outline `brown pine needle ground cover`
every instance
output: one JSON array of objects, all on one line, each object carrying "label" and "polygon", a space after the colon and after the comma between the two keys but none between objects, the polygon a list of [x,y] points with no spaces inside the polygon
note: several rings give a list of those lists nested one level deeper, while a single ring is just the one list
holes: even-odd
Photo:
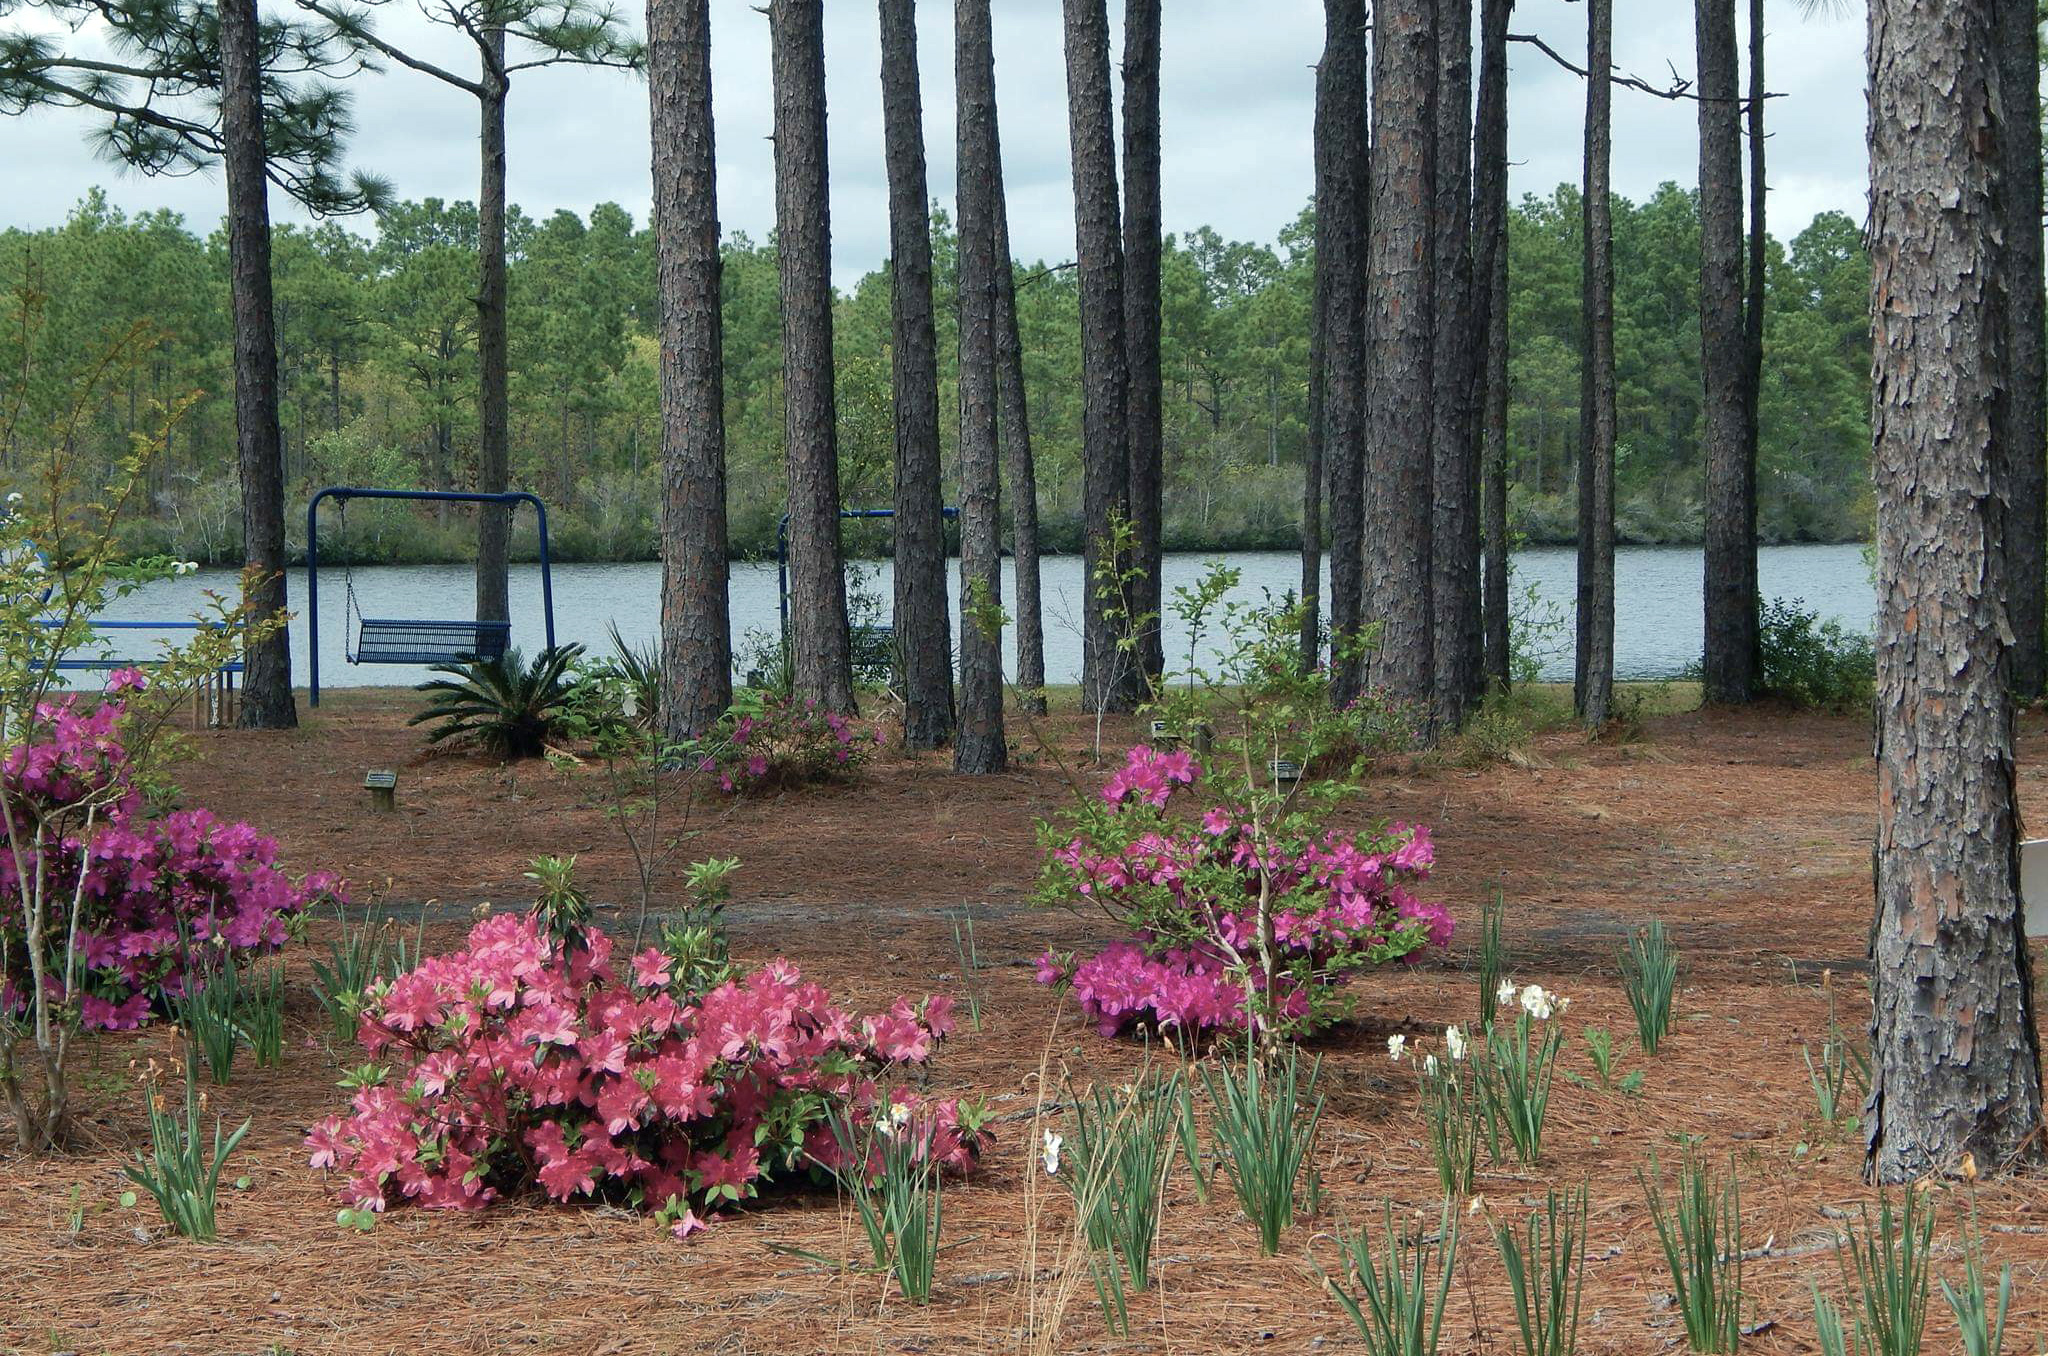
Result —
[{"label": "brown pine needle ground cover", "polygon": [[[1839,1288],[1832,1238],[1865,1200],[1857,1140],[1819,1126],[1800,1051],[1826,1034],[1821,972],[1831,967],[1849,1026],[1862,1015],[1873,781],[1864,720],[1759,711],[1653,717],[1636,744],[1543,735],[1527,767],[1389,766],[1369,781],[1356,812],[1432,824],[1440,858],[1433,884],[1461,925],[1452,955],[1366,978],[1357,1021],[1315,1042],[1329,1104],[1317,1158],[1327,1204],[1266,1259],[1223,1188],[1204,1205],[1181,1170],[1169,1181],[1154,1291],[1132,1300],[1133,1336],[1111,1340],[1071,1255],[1069,1200],[1037,1170],[1033,1110],[1070,1080],[1127,1079],[1144,1063],[1137,1046],[1103,1041],[1030,972],[1032,956],[1107,938],[1101,919],[1030,907],[1034,819],[1070,793],[1042,761],[1001,779],[955,779],[940,761],[879,757],[860,783],[699,811],[691,854],[742,857],[731,918],[736,952],[751,960],[786,954],[857,1009],[903,993],[964,992],[952,919],[971,914],[981,955],[983,1023],[940,1048],[935,1085],[986,1096],[1003,1119],[985,1171],[946,1194],[945,1251],[932,1306],[908,1307],[868,1275],[848,1275],[770,1246],[853,1260],[864,1245],[830,1194],[762,1200],[684,1244],[621,1211],[512,1204],[469,1217],[396,1208],[367,1236],[337,1226],[334,1182],[304,1166],[303,1127],[342,1104],[338,1066],[308,984],[308,949],[291,949],[287,1061],[274,1071],[242,1064],[212,1105],[255,1126],[225,1176],[252,1180],[223,1194],[219,1244],[165,1238],[150,1211],[120,1207],[120,1165],[147,1134],[128,1061],[170,1050],[164,1029],[105,1039],[86,1053],[84,1146],[64,1158],[0,1158],[0,1349],[40,1352],[1206,1352],[1343,1350],[1355,1340],[1314,1269],[1336,1265],[1335,1228],[1378,1219],[1381,1199],[1434,1217],[1437,1190],[1409,1066],[1387,1060],[1385,1036],[1401,1030],[1423,1044],[1477,1014],[1472,957],[1480,899],[1504,890],[1514,977],[1571,996],[1567,1069],[1591,1077],[1582,1031],[1605,1025],[1647,1078],[1640,1098],[1557,1082],[1540,1170],[1481,1170],[1479,1188],[1497,1219],[1519,1218],[1550,1184],[1592,1183],[1581,1352],[1646,1354],[1684,1347],[1660,1251],[1634,1174],[1653,1148],[1669,1164],[1682,1131],[1741,1168],[1751,1352],[1812,1352],[1810,1284]],[[408,920],[425,908],[430,946],[453,945],[480,903],[520,907],[531,855],[574,852],[595,898],[626,904],[629,861],[605,815],[600,771],[422,757],[409,694],[357,694],[333,700],[294,734],[199,734],[179,775],[188,799],[274,832],[294,869],[339,869]],[[2007,1350],[2033,1353],[2048,1327],[2048,1194],[2033,1176],[1983,1184],[1977,1204],[1991,1266],[2014,1264],[2016,1297]],[[1654,916],[1667,920],[1685,957],[1673,1034],[1654,1061],[1638,1056],[1613,957],[1626,928]],[[1503,1270],[1481,1219],[1468,1219],[1443,1351],[1508,1352],[1513,1321]],[[2030,714],[2022,754],[2025,806],[2048,821],[2048,734]],[[359,783],[368,766],[399,767],[400,814],[371,816]],[[1944,1196],[1935,1274],[1960,1277],[1961,1193]],[[1954,1350],[1953,1327],[1936,1294],[1927,1351]],[[1089,741],[1084,721],[1057,717],[1051,731],[1070,753]]]}]

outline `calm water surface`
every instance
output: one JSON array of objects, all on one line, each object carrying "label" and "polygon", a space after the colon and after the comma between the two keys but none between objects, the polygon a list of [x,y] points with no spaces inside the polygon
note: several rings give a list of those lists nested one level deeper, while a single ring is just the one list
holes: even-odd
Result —
[{"label": "calm water surface", "polygon": [[[1617,550],[1616,667],[1624,679],[1675,678],[1699,658],[1702,641],[1702,555],[1697,548],[1624,547]],[[613,624],[630,643],[650,641],[658,626],[659,565],[642,563],[556,566],[553,579],[557,639],[606,653]],[[1759,554],[1763,596],[1793,598],[1855,631],[1868,632],[1874,611],[1872,584],[1859,545],[1766,546]],[[353,573],[359,607],[369,616],[465,618],[473,615],[473,574],[467,565],[357,567]],[[1518,593],[1527,585],[1556,623],[1548,632],[1543,676],[1569,680],[1575,553],[1567,547],[1520,551],[1511,563]],[[1081,658],[1079,624],[1084,586],[1078,557],[1047,557],[1042,564],[1048,681],[1078,682]],[[345,662],[343,573],[322,567],[319,640],[322,687],[407,685],[421,680],[423,669],[397,665],[351,666]],[[1166,590],[1198,581],[1211,561],[1220,559],[1241,571],[1240,598],[1276,597],[1299,584],[1299,558],[1290,552],[1168,555],[1162,576]],[[735,640],[743,649],[748,632],[771,635],[777,626],[777,585],[774,564],[735,563],[729,577]],[[236,577],[227,571],[204,571],[154,585],[118,605],[123,619],[190,617],[205,589],[232,590]],[[538,568],[515,565],[511,582],[514,642],[530,654],[543,644]],[[289,579],[294,680],[306,682],[308,633],[304,572],[294,569]],[[885,610],[892,586],[888,561],[860,566]],[[122,636],[122,654],[147,654],[154,632]],[[1166,641],[1169,655],[1185,651],[1185,638],[1169,617]],[[956,569],[949,571],[957,623],[958,582]],[[1006,642],[1006,663],[1014,673],[1014,648]],[[1007,561],[1004,596],[1014,596]]]}]

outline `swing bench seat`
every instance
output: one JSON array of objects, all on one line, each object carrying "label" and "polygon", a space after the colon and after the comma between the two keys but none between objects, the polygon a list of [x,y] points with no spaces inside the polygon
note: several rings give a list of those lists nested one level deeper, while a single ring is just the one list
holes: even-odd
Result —
[{"label": "swing bench seat", "polygon": [[354,663],[433,664],[475,659],[494,660],[503,657],[509,645],[510,625],[508,621],[363,618],[360,627]]}]

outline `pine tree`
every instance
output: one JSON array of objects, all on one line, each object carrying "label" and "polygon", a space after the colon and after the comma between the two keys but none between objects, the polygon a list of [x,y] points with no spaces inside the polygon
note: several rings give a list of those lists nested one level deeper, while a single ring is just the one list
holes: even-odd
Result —
[{"label": "pine tree", "polygon": [[954,722],[953,673],[946,588],[946,546],[940,473],[937,352],[933,315],[932,252],[917,55],[914,0],[880,0],[884,131],[891,220],[892,388],[895,433],[894,556],[894,632],[904,685],[903,741],[908,749],[936,749],[951,736]]},{"label": "pine tree", "polygon": [[[506,258],[507,167],[506,112],[513,77],[522,72],[567,64],[639,69],[645,62],[644,46],[626,32],[617,11],[581,0],[429,0],[419,6],[424,17],[461,35],[476,50],[477,74],[472,78],[410,52],[376,35],[372,15],[393,0],[375,0],[360,9],[330,0],[297,0],[300,6],[326,20],[359,49],[435,79],[477,100],[479,115],[478,276],[476,293],[478,464],[475,489],[496,494],[510,489],[509,345],[507,323]],[[485,505],[479,508],[475,614],[479,620],[509,620],[508,580],[510,509]]]},{"label": "pine tree", "polygon": [[795,694],[830,712],[850,713],[855,709],[839,514],[840,501],[834,361],[822,0],[771,0],[767,10],[772,36],[778,265],[781,291],[785,456],[788,488],[791,669]]},{"label": "pine tree", "polygon": [[1985,1171],[2040,1158],[2041,1074],[2019,879],[2013,705],[2006,616],[2008,504],[1985,489],[1994,465],[2004,350],[2002,172],[2010,113],[2001,104],[1999,0],[1872,0],[1869,16],[1874,478],[1877,498],[1877,811],[1870,1092],[1866,1120],[1868,1171],[1882,1182],[1903,1182],[1954,1170],[1966,1153]]},{"label": "pine tree", "polygon": [[709,0],[649,0],[647,20],[661,390],[662,690],[660,715],[665,736],[673,743],[707,732],[732,703],[732,650],[729,608],[721,282],[710,61]]},{"label": "pine tree", "polygon": [[1002,657],[993,614],[1001,598],[997,381],[997,274],[1010,266],[998,249],[994,66],[988,0],[956,0],[957,199],[959,214],[959,441],[962,617],[961,634],[961,721],[954,752],[957,772],[985,774],[1003,771],[1008,760],[1002,708]]}]

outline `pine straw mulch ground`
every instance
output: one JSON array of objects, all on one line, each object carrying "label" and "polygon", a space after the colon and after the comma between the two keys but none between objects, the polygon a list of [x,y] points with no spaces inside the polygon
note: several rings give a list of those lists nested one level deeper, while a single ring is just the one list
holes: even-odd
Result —
[{"label": "pine straw mulch ground", "polygon": [[[787,954],[853,1007],[962,984],[952,919],[976,919],[984,1024],[942,1047],[935,1085],[986,1096],[1006,1119],[986,1170],[946,1195],[946,1252],[928,1309],[768,1245],[852,1259],[860,1243],[829,1196],[766,1200],[680,1245],[640,1218],[607,1210],[507,1205],[470,1218],[395,1209],[367,1237],[336,1227],[333,1183],[304,1167],[303,1127],[341,1104],[335,1053],[305,982],[309,950],[291,951],[290,1049],[281,1069],[240,1072],[212,1105],[255,1124],[229,1171],[252,1184],[224,1194],[218,1244],[167,1239],[147,1212],[119,1207],[120,1163],[147,1134],[127,1071],[130,1059],[169,1053],[163,1031],[107,1039],[87,1053],[83,1146],[68,1157],[0,1157],[0,1348],[38,1352],[1298,1352],[1345,1347],[1349,1325],[1318,1284],[1339,1221],[1377,1220],[1383,1198],[1414,1215],[1437,1207],[1409,1069],[1385,1058],[1385,1035],[1471,1021],[1477,999],[1469,948],[1481,898],[1505,891],[1515,975],[1572,996],[1570,1068],[1590,1073],[1579,1030],[1633,1031],[1613,959],[1626,928],[1655,915],[1671,923],[1686,960],[1674,1037],[1648,1070],[1640,1098],[1557,1084],[1540,1172],[1483,1170],[1480,1188],[1497,1218],[1519,1217],[1551,1184],[1592,1184],[1581,1352],[1644,1354],[1683,1347],[1657,1243],[1634,1173],[1654,1148],[1669,1163],[1683,1131],[1741,1167],[1748,1269],[1755,1353],[1812,1352],[1810,1285],[1836,1286],[1833,1236],[1866,1200],[1857,1141],[1818,1126],[1799,1050],[1824,1034],[1823,969],[1831,969],[1850,1022],[1863,1001],[1873,775],[1862,721],[1754,710],[1653,718],[1635,745],[1544,735],[1532,767],[1398,766],[1375,775],[1358,812],[1430,822],[1440,847],[1436,887],[1462,926],[1452,956],[1371,977],[1356,1021],[1317,1042],[1329,1104],[1318,1159],[1328,1204],[1267,1259],[1224,1193],[1201,1204],[1182,1172],[1169,1185],[1155,1291],[1134,1302],[1132,1337],[1106,1338],[1090,1285],[1063,1263],[1071,1210],[1034,1172],[1031,1114],[1046,1084],[1131,1076],[1143,1054],[1100,1039],[1030,975],[1031,956],[1103,937],[1096,920],[1027,906],[1036,866],[1032,821],[1067,793],[1042,760],[1001,779],[954,779],[933,761],[882,757],[860,782],[700,813],[693,853],[740,856],[733,943],[748,959]],[[601,900],[626,900],[631,869],[604,812],[601,773],[421,756],[405,696],[342,693],[295,734],[200,734],[179,776],[189,799],[273,831],[294,867],[337,869],[378,890],[398,917],[425,916],[430,946],[453,945],[478,903],[518,904],[532,854],[578,852],[583,880]],[[1991,1259],[2015,1265],[2014,1349],[2032,1352],[2048,1327],[2048,1194],[2032,1176],[1982,1186],[1976,1202]],[[1498,1253],[1470,1220],[1443,1350],[1507,1352],[1513,1319]],[[2023,797],[2048,820],[2048,733],[2027,717]],[[399,767],[401,814],[368,815],[359,782],[366,766]],[[1937,1272],[1959,1274],[1960,1197],[1943,1204]],[[1083,721],[1056,717],[1051,733],[1070,752],[1088,743]],[[1927,1350],[1953,1350],[1953,1329],[1937,1297]]]}]

